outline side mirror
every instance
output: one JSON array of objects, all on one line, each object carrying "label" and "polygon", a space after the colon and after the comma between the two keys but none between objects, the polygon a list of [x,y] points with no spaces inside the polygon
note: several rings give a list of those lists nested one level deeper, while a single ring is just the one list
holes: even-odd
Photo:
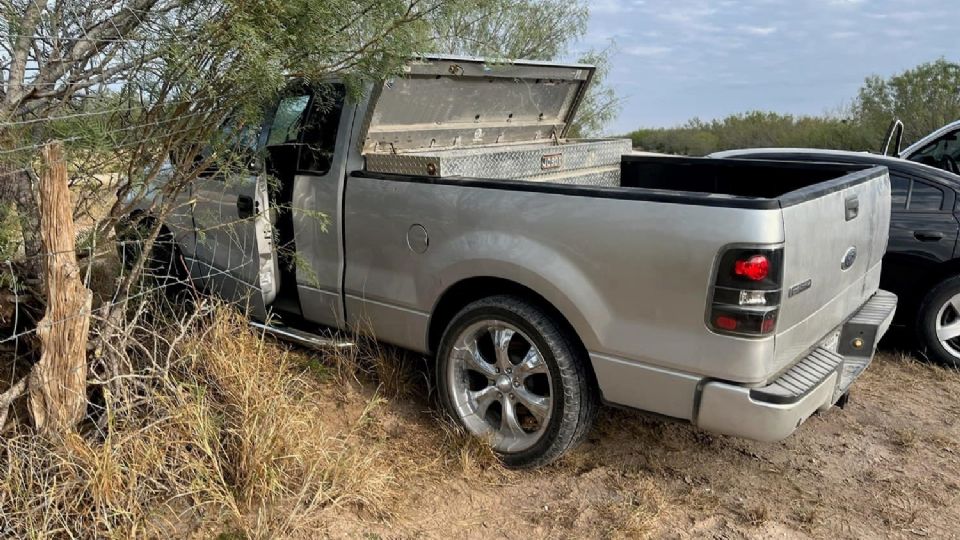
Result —
[{"label": "side mirror", "polygon": [[894,119],[891,123],[887,131],[884,145],[881,150],[882,155],[895,157],[899,158],[900,157],[904,125],[900,119]]}]

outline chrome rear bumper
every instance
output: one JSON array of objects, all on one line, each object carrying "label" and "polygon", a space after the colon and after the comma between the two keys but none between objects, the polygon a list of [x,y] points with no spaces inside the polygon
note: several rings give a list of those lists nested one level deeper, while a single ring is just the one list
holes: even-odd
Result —
[{"label": "chrome rear bumper", "polygon": [[788,437],[815,411],[831,407],[866,368],[873,358],[877,344],[889,327],[896,309],[897,296],[885,291],[878,291],[840,328],[826,337],[815,349],[771,383],[763,387],[753,388],[717,381],[706,382],[701,386],[695,424],[706,430],[764,441],[776,441]]}]

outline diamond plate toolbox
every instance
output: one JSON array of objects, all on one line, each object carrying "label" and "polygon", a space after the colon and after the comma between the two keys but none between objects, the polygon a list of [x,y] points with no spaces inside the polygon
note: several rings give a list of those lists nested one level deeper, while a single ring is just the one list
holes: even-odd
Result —
[{"label": "diamond plate toolbox", "polygon": [[[615,185],[618,181],[621,156],[633,150],[630,139],[601,139],[597,140],[572,140],[558,144],[551,141],[527,144],[447,149],[434,149],[411,151],[397,154],[381,153],[367,153],[366,158],[367,170],[371,172],[423,176],[537,180],[564,183],[585,183],[578,179],[581,175],[595,185]],[[616,176],[613,184],[611,176]]]}]

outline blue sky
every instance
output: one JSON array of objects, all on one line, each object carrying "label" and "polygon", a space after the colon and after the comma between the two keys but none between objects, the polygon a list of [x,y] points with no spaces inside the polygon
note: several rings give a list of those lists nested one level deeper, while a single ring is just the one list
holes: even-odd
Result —
[{"label": "blue sky", "polygon": [[937,58],[960,59],[960,7],[952,0],[591,0],[589,30],[573,51],[614,46],[609,81],[622,99],[622,110],[608,131],[621,134],[641,126],[655,127],[676,125],[692,117],[711,119],[755,109],[801,114],[818,114],[837,111],[851,100],[868,74],[889,75]]}]

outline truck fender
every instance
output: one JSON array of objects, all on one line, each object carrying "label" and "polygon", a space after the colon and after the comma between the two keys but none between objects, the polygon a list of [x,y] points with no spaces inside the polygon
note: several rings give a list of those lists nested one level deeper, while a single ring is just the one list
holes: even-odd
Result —
[{"label": "truck fender", "polygon": [[[429,328],[428,344],[433,345],[440,338],[435,334],[439,324],[440,334],[450,318],[464,305],[462,299],[452,314],[448,312],[451,295],[466,298],[466,303],[479,298],[511,291],[511,284],[539,296],[561,315],[573,329],[588,351],[598,346],[597,328],[604,325],[609,313],[598,290],[582,270],[574,265],[560,253],[529,238],[493,238],[487,233],[481,242],[463,241],[472,248],[472,256],[466,259],[462,258],[438,270],[437,275],[441,292],[434,301]],[[484,288],[464,293],[463,286]]]}]

